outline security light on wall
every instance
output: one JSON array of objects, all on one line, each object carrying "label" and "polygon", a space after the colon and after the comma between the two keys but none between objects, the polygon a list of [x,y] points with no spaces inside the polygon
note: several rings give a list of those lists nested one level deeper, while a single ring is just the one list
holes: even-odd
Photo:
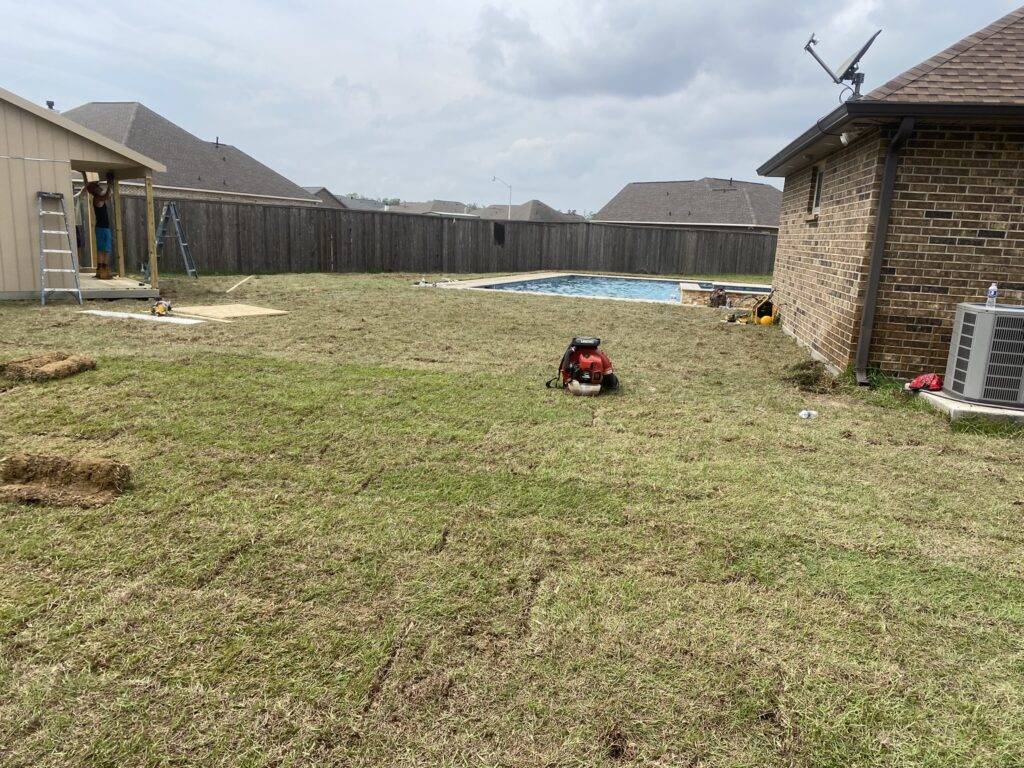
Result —
[{"label": "security light on wall", "polygon": [[854,55],[845,60],[835,72],[831,69],[815,51],[814,47],[819,42],[813,33],[804,47],[827,73],[834,83],[842,85],[849,82],[845,87],[851,91],[850,99],[857,99],[861,97],[860,90],[865,78],[864,74],[859,71],[859,65],[861,60],[882,30],[878,30]]}]

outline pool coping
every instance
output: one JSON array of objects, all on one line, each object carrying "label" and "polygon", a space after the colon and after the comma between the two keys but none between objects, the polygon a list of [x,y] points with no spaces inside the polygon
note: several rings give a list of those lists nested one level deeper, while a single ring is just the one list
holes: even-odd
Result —
[{"label": "pool coping", "polygon": [[[480,278],[457,281],[434,283],[436,287],[452,289],[490,291],[491,286],[535,280],[573,276],[616,277],[637,280],[684,283],[711,282],[715,281],[695,281],[691,279],[660,276],[647,276],[627,274],[577,271],[535,271],[516,273],[500,277]],[[499,291],[495,293],[507,293],[564,298],[586,299],[663,304],[675,306],[691,306],[677,300],[651,299],[624,297],[574,295],[543,291]],[[731,286],[765,287],[771,289],[771,284],[744,283],[726,282]]]}]

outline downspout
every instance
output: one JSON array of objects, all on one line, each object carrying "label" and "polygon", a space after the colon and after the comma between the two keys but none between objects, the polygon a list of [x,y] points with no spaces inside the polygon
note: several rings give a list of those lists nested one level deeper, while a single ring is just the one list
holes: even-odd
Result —
[{"label": "downspout", "polygon": [[875,229],[867,288],[865,294],[855,361],[855,376],[858,384],[864,386],[869,385],[867,370],[876,310],[877,297],[891,213],[894,185],[900,156],[915,127],[915,118],[907,116],[903,118],[901,123],[887,150]]}]

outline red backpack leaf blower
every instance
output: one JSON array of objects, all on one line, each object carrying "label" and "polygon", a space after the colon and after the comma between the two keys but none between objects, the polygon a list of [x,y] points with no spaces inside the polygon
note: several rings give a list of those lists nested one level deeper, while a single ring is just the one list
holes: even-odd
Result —
[{"label": "red backpack leaf blower", "polygon": [[618,377],[613,373],[611,361],[600,348],[601,339],[592,337],[575,337],[571,341],[560,362],[558,374],[546,382],[547,388],[563,388],[575,395],[595,396],[603,392],[617,389],[619,385]]}]

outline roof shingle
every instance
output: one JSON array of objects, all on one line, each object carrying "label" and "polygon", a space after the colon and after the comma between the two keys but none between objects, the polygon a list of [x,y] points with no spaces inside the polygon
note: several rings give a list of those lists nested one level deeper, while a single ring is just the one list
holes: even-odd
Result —
[{"label": "roof shingle", "polygon": [[704,178],[697,180],[661,182],[635,182],[628,184],[593,217],[597,221],[630,221],[652,223],[676,223],[723,224],[778,227],[781,193],[778,189],[768,184],[712,178]]},{"label": "roof shingle", "polygon": [[154,173],[154,184],[164,186],[315,201],[316,197],[232,145],[204,141],[137,102],[91,102],[62,113],[64,117],[160,161],[167,166],[167,171]]},{"label": "roof shingle", "polygon": [[985,28],[967,37],[867,94],[865,98],[884,101],[922,103],[967,103],[1024,104],[1024,6],[1012,12]]},{"label": "roof shingle", "polygon": [[495,204],[472,210],[473,214],[487,220],[504,220],[542,222],[554,223],[559,222],[572,222],[583,221],[584,217],[574,214],[561,212],[538,200],[534,199],[525,203],[511,206],[511,216],[509,216],[509,206],[505,204]]}]

